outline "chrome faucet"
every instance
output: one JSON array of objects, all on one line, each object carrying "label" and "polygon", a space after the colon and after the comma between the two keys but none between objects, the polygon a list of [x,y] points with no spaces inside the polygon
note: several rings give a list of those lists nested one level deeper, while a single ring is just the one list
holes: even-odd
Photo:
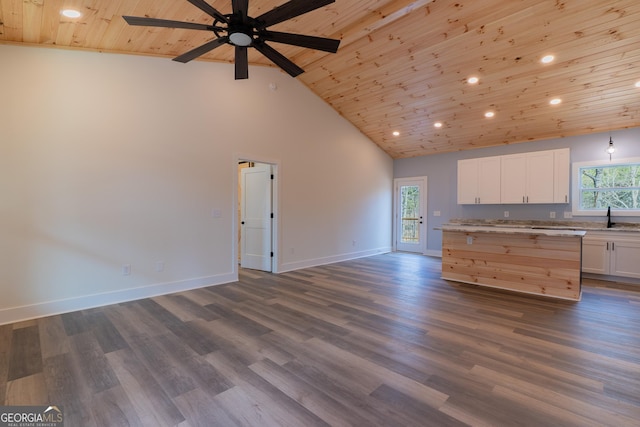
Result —
[{"label": "chrome faucet", "polygon": [[607,215],[607,228],[610,228],[615,224],[611,222],[611,211],[610,206],[608,206]]}]

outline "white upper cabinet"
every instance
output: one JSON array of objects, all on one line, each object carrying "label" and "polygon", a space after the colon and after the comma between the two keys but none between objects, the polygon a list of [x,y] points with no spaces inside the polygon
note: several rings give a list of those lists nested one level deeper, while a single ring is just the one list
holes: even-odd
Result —
[{"label": "white upper cabinet", "polygon": [[566,148],[562,149],[553,150],[554,156],[554,203],[569,203],[570,181],[570,148]]},{"label": "white upper cabinet", "polygon": [[502,156],[501,163],[501,203],[525,203],[527,173],[526,172],[526,154],[515,154]]},{"label": "white upper cabinet", "polygon": [[501,177],[501,203],[514,204],[521,203],[554,203],[554,158],[553,151],[534,152],[503,156],[501,166],[502,170]]},{"label": "white upper cabinet", "polygon": [[457,176],[458,180],[458,204],[500,204],[500,156],[461,160],[458,161],[458,172]]},{"label": "white upper cabinet", "polygon": [[457,167],[457,200],[458,204],[478,204],[478,187],[477,183],[478,171],[478,159],[468,159],[466,160],[459,160]]},{"label": "white upper cabinet", "polygon": [[570,149],[562,149],[462,160],[458,161],[458,204],[498,204],[569,203],[570,179]]}]

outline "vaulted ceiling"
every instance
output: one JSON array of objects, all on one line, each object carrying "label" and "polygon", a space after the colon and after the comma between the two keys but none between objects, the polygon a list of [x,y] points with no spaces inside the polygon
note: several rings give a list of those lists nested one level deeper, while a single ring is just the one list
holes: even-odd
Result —
[{"label": "vaulted ceiling", "polygon": [[[277,43],[271,45],[306,71],[297,78],[394,158],[402,158],[605,131],[640,126],[640,0],[339,0],[271,28],[278,31],[342,39],[338,53],[333,54]],[[216,37],[210,31],[128,26],[121,15],[139,16],[211,24],[212,18],[186,0],[0,0],[0,42],[157,56],[173,58]],[[280,5],[287,0],[249,0],[249,16],[256,17]],[[226,44],[197,60],[233,62],[234,49]],[[250,48],[249,64],[273,66],[267,58]],[[222,14],[231,13],[231,0],[208,0]],[[61,9],[76,8],[83,16],[73,19],[61,16]],[[555,60],[546,64],[540,61],[545,55],[553,55]],[[467,82],[471,76],[480,79],[474,84]],[[555,105],[549,104],[552,99],[561,100]]]}]

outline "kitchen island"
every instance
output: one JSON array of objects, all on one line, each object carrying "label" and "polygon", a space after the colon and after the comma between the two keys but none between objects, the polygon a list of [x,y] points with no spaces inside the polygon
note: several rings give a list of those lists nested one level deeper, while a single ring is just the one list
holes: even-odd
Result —
[{"label": "kitchen island", "polygon": [[440,227],[443,233],[442,250],[442,279],[550,297],[579,301],[581,296],[581,273],[582,241],[585,231],[578,230],[544,229],[473,225],[449,224]]}]

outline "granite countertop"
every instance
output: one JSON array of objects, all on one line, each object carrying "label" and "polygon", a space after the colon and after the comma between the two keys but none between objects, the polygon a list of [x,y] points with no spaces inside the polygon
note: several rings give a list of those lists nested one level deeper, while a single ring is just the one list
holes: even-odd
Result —
[{"label": "granite countertop", "polygon": [[483,225],[461,224],[453,224],[443,224],[441,227],[435,228],[447,231],[476,232],[481,232],[507,234],[532,234],[550,236],[584,236],[587,232],[584,230],[575,230],[563,228],[558,229],[542,228],[535,228],[523,226],[517,226]]},{"label": "granite countertop", "polygon": [[621,223],[614,223],[611,228],[606,228],[606,221],[599,222],[562,221],[526,220],[504,220],[500,219],[496,220],[478,219],[453,219],[448,223],[442,226],[475,226],[505,228],[521,229],[552,230],[603,231],[612,231],[635,232],[640,233],[640,223],[633,223],[629,222]]}]

